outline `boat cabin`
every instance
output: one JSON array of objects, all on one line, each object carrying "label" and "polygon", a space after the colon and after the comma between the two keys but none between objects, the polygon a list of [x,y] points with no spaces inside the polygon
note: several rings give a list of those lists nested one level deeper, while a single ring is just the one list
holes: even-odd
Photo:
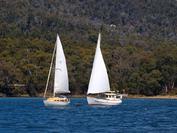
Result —
[{"label": "boat cabin", "polygon": [[52,97],[47,99],[47,101],[62,102],[68,102],[68,99],[64,96],[60,97],[62,96],[58,97]]},{"label": "boat cabin", "polygon": [[121,95],[118,95],[114,93],[104,93],[106,98],[109,99],[114,99],[121,98]]},{"label": "boat cabin", "polygon": [[109,100],[114,99],[122,99],[122,95],[117,94],[113,91],[109,91],[111,92],[107,92],[99,94],[97,98],[98,98],[111,99]]}]

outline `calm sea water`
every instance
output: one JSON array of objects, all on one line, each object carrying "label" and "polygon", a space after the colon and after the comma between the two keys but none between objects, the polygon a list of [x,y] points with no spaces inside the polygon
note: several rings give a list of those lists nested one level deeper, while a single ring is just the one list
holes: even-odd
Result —
[{"label": "calm sea water", "polygon": [[88,106],[86,99],[82,98],[73,98],[70,105],[65,108],[48,108],[44,107],[43,102],[41,98],[0,98],[0,133],[16,133],[14,132],[21,133],[79,133],[142,133],[146,132],[150,133],[152,132],[169,133],[177,133],[177,100],[172,100],[138,99],[125,99],[122,104],[118,106],[108,107],[98,107]]}]

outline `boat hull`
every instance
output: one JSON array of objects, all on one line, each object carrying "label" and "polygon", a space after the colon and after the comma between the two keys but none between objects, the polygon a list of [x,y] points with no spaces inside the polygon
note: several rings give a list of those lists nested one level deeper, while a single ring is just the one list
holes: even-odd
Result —
[{"label": "boat hull", "polygon": [[43,101],[45,106],[56,106],[54,107],[61,106],[65,106],[69,104],[71,102],[61,102],[49,101],[45,100]]},{"label": "boat hull", "polygon": [[98,98],[94,97],[87,96],[87,101],[89,105],[111,105],[109,106],[114,105],[118,105],[122,103],[122,99],[118,98],[113,100],[105,99]]}]

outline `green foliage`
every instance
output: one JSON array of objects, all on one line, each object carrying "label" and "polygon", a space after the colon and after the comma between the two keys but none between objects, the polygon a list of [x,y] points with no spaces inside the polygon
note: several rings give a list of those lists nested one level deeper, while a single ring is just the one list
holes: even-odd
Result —
[{"label": "green foliage", "polygon": [[[72,1],[70,0],[49,0],[31,1],[25,0],[21,1],[17,0],[11,1],[2,1],[0,5],[0,92],[4,93],[9,96],[15,96],[27,94],[31,96],[36,96],[44,92],[45,85],[56,36],[56,33],[59,33],[63,46],[67,62],[71,93],[74,94],[85,94],[87,90],[94,56],[98,32],[102,32],[101,46],[104,58],[107,68],[112,89],[121,91],[125,90],[129,93],[133,94],[156,95],[171,92],[175,93],[177,86],[177,47],[176,38],[177,6],[176,1],[158,0],[154,1],[146,0],[118,0],[120,1],[112,0],[89,1],[77,0]],[[25,84],[22,88],[13,84]]]}]

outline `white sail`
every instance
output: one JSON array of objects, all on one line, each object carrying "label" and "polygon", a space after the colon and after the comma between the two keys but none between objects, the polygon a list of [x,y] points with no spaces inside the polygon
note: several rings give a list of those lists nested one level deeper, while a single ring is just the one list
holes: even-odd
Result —
[{"label": "white sail", "polygon": [[69,88],[68,78],[68,74],[67,70],[66,61],[62,46],[59,36],[57,34],[56,47],[56,54],[55,69],[54,85],[54,94],[59,93],[70,93]]},{"label": "white sail", "polygon": [[93,65],[91,76],[90,80],[87,94],[91,94],[102,93],[110,91],[110,86],[107,72],[105,64],[103,58],[100,47],[101,38],[101,34],[99,33],[97,44],[96,52],[95,55]]}]

